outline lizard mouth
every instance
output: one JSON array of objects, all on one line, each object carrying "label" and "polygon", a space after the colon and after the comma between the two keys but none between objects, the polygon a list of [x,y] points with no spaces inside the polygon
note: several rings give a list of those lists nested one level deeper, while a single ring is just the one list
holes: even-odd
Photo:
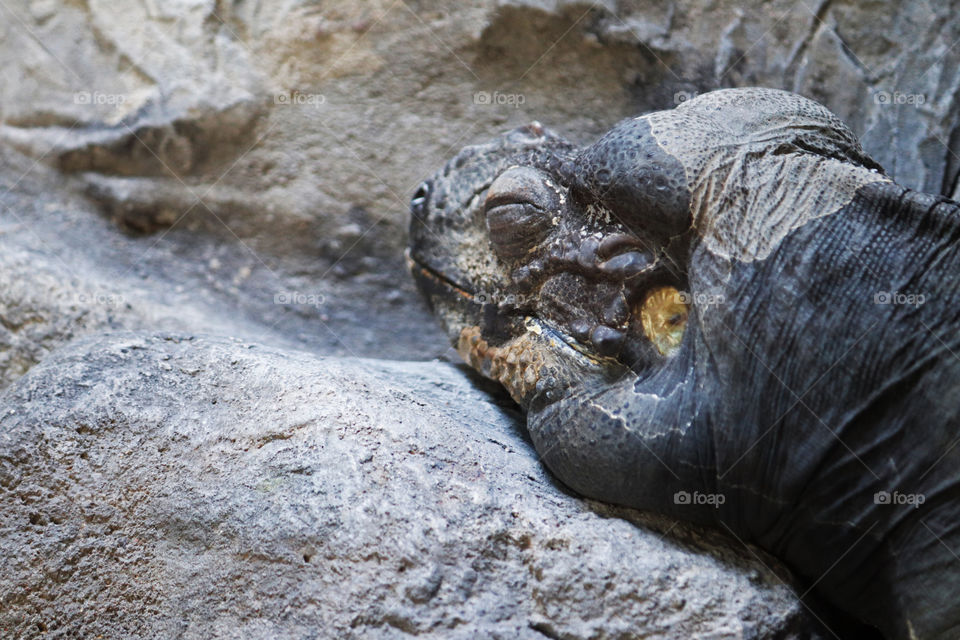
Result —
[{"label": "lizard mouth", "polygon": [[[423,287],[436,293],[448,295],[452,294],[476,305],[482,307],[484,303],[469,289],[446,276],[417,257],[407,248],[404,253],[408,268]],[[481,340],[480,326],[469,326],[469,334],[460,335],[460,342],[457,346],[465,360],[486,375],[490,375],[479,362],[489,362],[490,358],[495,352],[491,350],[486,341]],[[597,355],[592,353],[586,345],[581,344],[575,339],[533,316],[523,316],[523,322],[529,331],[546,334],[558,343],[594,360],[599,359]],[[472,338],[464,342],[467,337]]]},{"label": "lizard mouth", "polygon": [[[605,329],[601,333],[625,337],[628,324],[636,323],[640,331],[662,356],[672,355],[678,348],[683,337],[689,307],[683,293],[671,286],[643,287],[647,292],[630,312],[624,327],[616,328],[600,325],[596,326]],[[453,280],[414,255],[409,248],[405,252],[407,266],[424,291],[430,294],[458,298],[482,309],[488,302],[469,288]],[[553,330],[554,337],[575,350],[594,359],[602,360],[613,355],[598,348],[600,341],[597,337],[567,335],[565,332]]]},{"label": "lizard mouth", "polygon": [[[631,299],[625,317],[617,324],[603,323],[592,325],[592,332],[571,327],[564,331],[554,329],[540,319],[538,324],[552,334],[554,340],[597,362],[620,358],[626,363],[646,362],[650,357],[640,357],[629,345],[631,335],[651,345],[661,357],[669,357],[678,351],[685,332],[689,310],[689,295],[664,282],[653,272],[658,261],[653,262],[633,278]],[[491,300],[443,273],[418,256],[409,248],[404,252],[408,268],[428,297],[457,301],[468,327],[479,321],[486,327],[490,338],[499,343],[516,333],[522,317],[527,324],[537,315],[533,310]],[[464,359],[486,375],[493,352],[487,353],[488,342],[477,342],[477,333],[469,343],[462,343],[463,336],[454,339]],[[631,255],[635,249],[633,244],[616,237],[610,242],[604,257],[610,262],[618,255]],[[472,352],[481,346],[481,352]]]},{"label": "lizard mouth", "polygon": [[445,291],[462,297],[476,303],[476,294],[468,288],[456,282],[430,266],[425,262],[417,258],[408,247],[405,251],[405,257],[408,268],[415,278],[428,289]]}]

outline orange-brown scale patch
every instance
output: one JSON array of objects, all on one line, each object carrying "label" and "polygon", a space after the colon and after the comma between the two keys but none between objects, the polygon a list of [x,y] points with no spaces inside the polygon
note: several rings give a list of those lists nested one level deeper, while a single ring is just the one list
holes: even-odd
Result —
[{"label": "orange-brown scale patch", "polygon": [[517,402],[521,403],[534,392],[544,366],[544,360],[530,334],[524,334],[499,347],[489,345],[482,337],[480,327],[472,326],[463,329],[460,334],[457,349],[462,358],[473,368],[486,377],[499,381]]}]

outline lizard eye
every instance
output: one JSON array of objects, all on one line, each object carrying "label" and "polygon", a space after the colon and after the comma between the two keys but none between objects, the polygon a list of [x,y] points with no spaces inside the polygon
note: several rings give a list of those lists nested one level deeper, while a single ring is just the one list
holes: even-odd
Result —
[{"label": "lizard eye", "polygon": [[501,174],[491,185],[485,202],[486,224],[494,249],[502,259],[511,260],[521,257],[537,245],[547,234],[552,226],[552,220],[559,208],[559,194],[547,175],[540,171],[526,167],[514,167]]}]

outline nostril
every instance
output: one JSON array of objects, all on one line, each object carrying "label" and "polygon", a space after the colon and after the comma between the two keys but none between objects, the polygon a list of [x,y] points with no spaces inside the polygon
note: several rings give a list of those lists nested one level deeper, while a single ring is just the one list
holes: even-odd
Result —
[{"label": "nostril", "polygon": [[411,200],[411,212],[414,217],[420,220],[424,220],[427,213],[427,207],[430,196],[432,186],[429,180],[422,183],[418,188]]}]

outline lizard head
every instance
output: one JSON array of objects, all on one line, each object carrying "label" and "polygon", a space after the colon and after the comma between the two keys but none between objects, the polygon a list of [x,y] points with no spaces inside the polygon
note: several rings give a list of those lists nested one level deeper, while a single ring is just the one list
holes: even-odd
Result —
[{"label": "lizard head", "polygon": [[[501,380],[523,405],[539,376],[496,364],[514,350],[514,361],[527,350],[532,323],[597,366],[619,371],[625,367],[641,378],[659,370],[682,352],[688,327],[704,312],[723,313],[729,263],[764,259],[784,236],[810,219],[841,207],[863,183],[882,178],[848,129],[822,106],[794,95],[772,90],[726,90],[704,95],[675,109],[623,121],[594,144],[580,150],[537,123],[509,132],[487,144],[465,148],[419,188],[412,201],[411,244],[408,255],[412,272],[463,358],[484,374]],[[812,181],[817,171],[841,169],[838,194],[831,200],[795,186],[800,176]],[[758,212],[763,205],[787,199],[794,213],[776,221]],[[752,161],[773,156],[782,157],[789,170],[774,161],[765,175],[749,170]],[[810,213],[812,197],[819,196],[817,213]],[[747,201],[748,191],[761,196]]]}]

